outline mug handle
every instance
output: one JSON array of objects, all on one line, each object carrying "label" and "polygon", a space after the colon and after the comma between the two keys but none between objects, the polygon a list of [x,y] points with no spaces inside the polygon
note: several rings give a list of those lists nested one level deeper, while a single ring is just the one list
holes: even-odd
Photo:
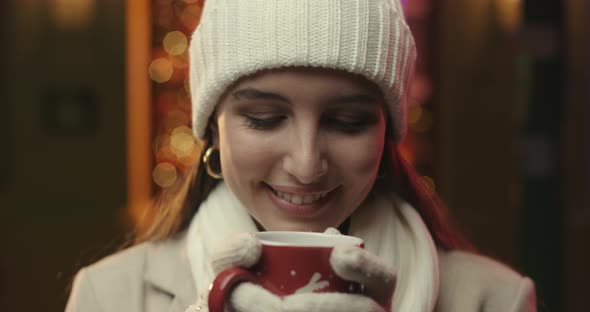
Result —
[{"label": "mug handle", "polygon": [[212,283],[210,287],[208,298],[208,306],[210,312],[224,312],[224,307],[226,298],[237,284],[244,282],[252,282],[256,283],[256,276],[251,272],[242,268],[230,268],[219,273]]}]

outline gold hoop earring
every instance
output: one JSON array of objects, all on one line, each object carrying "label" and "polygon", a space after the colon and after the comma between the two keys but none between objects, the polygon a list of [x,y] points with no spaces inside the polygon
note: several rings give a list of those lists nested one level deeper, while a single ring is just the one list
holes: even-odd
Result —
[{"label": "gold hoop earring", "polygon": [[211,146],[206,150],[204,157],[203,155],[203,162],[205,166],[208,175],[215,179],[222,179],[223,177],[220,169],[220,172],[216,172],[211,168],[211,164],[210,159],[212,153],[216,150],[219,150]]}]

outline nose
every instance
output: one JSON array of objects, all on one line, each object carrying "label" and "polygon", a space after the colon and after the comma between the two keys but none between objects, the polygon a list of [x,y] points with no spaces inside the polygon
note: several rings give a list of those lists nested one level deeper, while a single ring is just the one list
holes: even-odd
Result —
[{"label": "nose", "polygon": [[301,184],[310,184],[317,181],[328,172],[328,163],[324,152],[325,148],[322,144],[319,136],[309,132],[300,135],[290,144],[287,154],[284,159],[284,169]]}]

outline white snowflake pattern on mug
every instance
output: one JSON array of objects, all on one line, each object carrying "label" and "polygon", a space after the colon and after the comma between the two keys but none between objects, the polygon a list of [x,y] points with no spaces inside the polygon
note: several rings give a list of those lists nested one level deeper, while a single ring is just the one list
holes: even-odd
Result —
[{"label": "white snowflake pattern on mug", "polygon": [[330,285],[329,281],[320,281],[321,277],[321,273],[315,272],[312,276],[310,280],[307,284],[300,288],[295,291],[295,293],[311,293],[320,290],[329,286]]}]

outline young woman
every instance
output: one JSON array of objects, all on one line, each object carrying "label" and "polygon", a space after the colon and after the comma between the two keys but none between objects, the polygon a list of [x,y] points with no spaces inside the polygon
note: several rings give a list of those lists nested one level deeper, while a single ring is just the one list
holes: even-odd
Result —
[{"label": "young woman", "polygon": [[162,193],[158,216],[148,231],[139,235],[137,245],[81,270],[76,278],[66,311],[184,311],[190,306],[192,311],[206,311],[208,286],[219,271],[234,266],[249,266],[258,259],[245,259],[244,254],[255,254],[260,245],[253,236],[241,234],[267,230],[307,231],[322,232],[336,227],[343,233],[364,238],[365,248],[332,254],[353,271],[334,270],[345,277],[366,284],[368,291],[362,295],[336,294],[294,295],[280,298],[251,283],[240,283],[229,296],[228,305],[235,311],[486,311],[536,311],[534,283],[496,262],[473,253],[444,219],[439,199],[424,188],[414,170],[401,157],[397,146],[405,132],[406,97],[416,55],[413,39],[404,19],[399,0],[208,0],[191,42],[191,64],[190,77],[195,135],[203,141],[202,160],[180,184]]}]

